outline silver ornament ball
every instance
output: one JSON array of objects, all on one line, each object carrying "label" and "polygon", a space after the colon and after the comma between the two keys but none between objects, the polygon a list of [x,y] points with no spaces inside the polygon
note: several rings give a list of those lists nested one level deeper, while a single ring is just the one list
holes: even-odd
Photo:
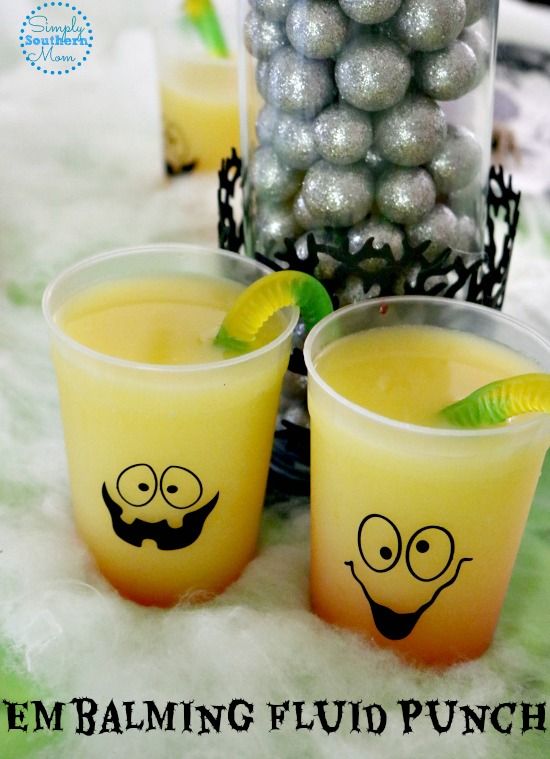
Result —
[{"label": "silver ornament ball", "polygon": [[485,37],[479,30],[475,29],[466,28],[458,38],[462,42],[468,45],[475,55],[477,64],[476,76],[474,84],[474,87],[480,83],[489,67],[490,61],[490,47]]},{"label": "silver ornament ball", "polygon": [[466,10],[465,26],[469,26],[475,23],[483,17],[487,11],[488,5],[488,0],[465,0]]},{"label": "silver ornament ball", "polygon": [[267,100],[267,91],[269,71],[269,60],[258,60],[255,69],[255,79],[258,92],[260,93],[264,100]]},{"label": "silver ornament ball", "polygon": [[406,233],[409,243],[414,247],[429,240],[431,243],[423,254],[428,260],[432,260],[446,248],[453,248],[456,242],[457,220],[456,215],[445,205],[437,203],[430,212],[416,223],[406,227]]},{"label": "silver ornament ball", "polygon": [[250,181],[259,197],[273,202],[287,200],[295,194],[300,185],[301,173],[285,165],[270,146],[262,146],[255,151],[250,164]]},{"label": "silver ornament ball", "polygon": [[346,279],[344,287],[338,290],[336,293],[339,303],[341,307],[364,301],[366,298],[364,287],[361,278],[356,275],[349,275]]},{"label": "silver ornament ball", "polygon": [[316,118],[313,127],[314,137],[317,148],[322,157],[333,163],[344,165],[355,163],[365,157],[373,139],[373,131],[371,121],[368,114],[343,102],[329,107],[321,112]]},{"label": "silver ornament ball", "polygon": [[284,29],[282,25],[267,19],[253,9],[247,15],[244,22],[244,38],[246,49],[255,57],[261,59],[267,59],[278,49],[285,45],[287,41]]},{"label": "silver ornament ball", "polygon": [[309,169],[305,176],[302,188],[303,197],[308,208],[314,215],[322,218],[325,226],[343,227],[352,225],[364,218],[371,208],[373,197],[373,182],[371,174],[364,163],[360,163],[349,166],[340,166],[332,164],[324,160],[320,160]]},{"label": "silver ornament ball", "polygon": [[278,111],[266,103],[261,109],[256,120],[256,133],[259,141],[263,144],[270,143],[273,139],[278,120]]},{"label": "silver ornament ball", "polygon": [[415,61],[415,76],[417,83],[424,93],[435,99],[446,101],[460,98],[474,88],[478,80],[478,64],[476,56],[470,46],[460,40],[453,40],[448,47],[433,52],[419,53]]},{"label": "silver ornament ball", "polygon": [[312,122],[290,114],[281,114],[276,123],[273,138],[273,148],[285,164],[296,169],[306,169],[320,158],[315,143]]},{"label": "silver ornament ball", "polygon": [[406,93],[412,74],[412,69],[410,61],[399,45],[384,37],[379,37],[368,34],[356,37],[343,50],[336,63],[335,76],[340,96],[355,107],[369,111],[378,111],[386,109],[399,102]]},{"label": "silver ornament ball", "polygon": [[324,224],[323,218],[318,214],[312,213],[305,202],[302,192],[299,192],[296,197],[293,204],[293,212],[296,220],[302,228],[309,231],[322,228]]},{"label": "silver ornament ball", "polygon": [[279,22],[284,21],[294,0],[253,0],[253,6],[269,20]]},{"label": "silver ornament ball", "polygon": [[389,161],[400,166],[418,166],[428,162],[444,142],[447,129],[445,116],[439,105],[429,97],[418,94],[409,94],[399,103],[378,116],[375,127],[375,145],[382,156]]},{"label": "silver ornament ball", "polygon": [[332,65],[330,61],[305,59],[290,47],[286,47],[276,51],[270,62],[267,86],[267,99],[274,107],[289,113],[299,114],[305,117],[313,118],[334,99],[335,91]]},{"label": "silver ornament ball", "polygon": [[294,49],[309,58],[318,59],[332,58],[337,55],[343,46],[347,36],[349,20],[334,0],[297,0],[289,11],[286,21],[286,32],[289,40]]},{"label": "silver ornament ball", "polygon": [[457,220],[455,243],[455,248],[460,251],[469,252],[477,252],[482,250],[481,235],[479,227],[471,217],[467,215],[461,215]]},{"label": "silver ornament ball", "polygon": [[341,7],[348,16],[359,23],[369,25],[381,23],[392,17],[401,4],[401,0],[339,0]]},{"label": "silver ornament ball", "polygon": [[385,245],[389,245],[394,259],[398,260],[402,257],[404,234],[400,227],[379,216],[371,216],[370,218],[361,222],[349,229],[348,233],[349,247],[350,253],[355,254],[363,248],[368,239],[372,239],[372,246],[376,249],[380,249]]},{"label": "silver ornament ball", "polygon": [[424,168],[412,168],[390,167],[378,179],[376,189],[376,202],[382,214],[390,220],[398,224],[414,224],[427,214],[434,207],[436,196],[435,185],[430,175]]},{"label": "silver ornament ball", "polygon": [[439,193],[448,194],[460,189],[469,184],[479,172],[482,159],[482,150],[474,134],[464,127],[457,127],[451,124],[448,128],[446,140],[440,149],[426,166],[433,178]]},{"label": "silver ornament ball", "polygon": [[392,20],[392,26],[399,39],[413,50],[428,51],[438,50],[448,45],[452,40],[456,39],[464,27],[466,16],[466,5],[464,0],[404,0]]},{"label": "silver ornament ball", "polygon": [[303,231],[294,218],[291,204],[287,203],[281,204],[264,204],[260,205],[257,212],[254,226],[255,234],[255,248],[260,252],[267,254],[283,250],[285,237],[293,239]]}]

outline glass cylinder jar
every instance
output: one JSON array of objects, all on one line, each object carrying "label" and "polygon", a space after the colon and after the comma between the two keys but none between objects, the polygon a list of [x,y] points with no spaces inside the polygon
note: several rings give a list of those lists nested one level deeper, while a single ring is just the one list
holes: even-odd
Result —
[{"label": "glass cylinder jar", "polygon": [[[452,251],[445,261],[465,263],[483,255],[486,218],[486,195],[490,161],[498,0],[241,0],[242,51],[240,71],[241,93],[241,147],[244,165],[244,204],[245,244],[248,253],[258,252],[271,257],[285,249],[288,238],[293,242],[298,258],[308,258],[308,233],[330,252],[315,255],[311,269],[331,290],[339,306],[375,295],[401,294],[448,249]],[[390,290],[370,284],[365,273],[393,271]]]}]

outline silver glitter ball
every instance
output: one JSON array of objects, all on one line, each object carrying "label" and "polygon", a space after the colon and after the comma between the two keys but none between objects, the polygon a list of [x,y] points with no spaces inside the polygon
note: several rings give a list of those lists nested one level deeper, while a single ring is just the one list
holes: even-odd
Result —
[{"label": "silver glitter ball", "polygon": [[414,224],[427,214],[434,207],[436,196],[435,185],[430,175],[425,169],[392,167],[386,170],[378,179],[376,189],[376,202],[383,215],[391,221],[400,224]]},{"label": "silver glitter ball", "polygon": [[295,239],[302,231],[294,216],[291,203],[277,204],[268,204],[264,203],[259,206],[255,221],[255,246],[258,251],[268,254],[277,251],[284,250],[284,242],[285,238]]},{"label": "silver glitter ball", "polygon": [[366,111],[378,111],[386,109],[399,102],[403,97],[408,88],[412,73],[411,63],[399,45],[386,38],[369,35],[364,35],[354,39],[344,48],[336,63],[335,76],[340,95],[351,104]]},{"label": "silver glitter ball", "polygon": [[373,248],[380,249],[384,245],[389,245],[395,260],[399,260],[402,256],[403,252],[403,247],[404,233],[400,227],[378,216],[371,216],[370,218],[361,222],[349,229],[348,233],[349,247],[350,253],[354,254],[361,250],[367,241],[372,238],[372,244]]},{"label": "silver glitter ball", "polygon": [[459,40],[455,40],[447,47],[434,52],[418,53],[415,62],[415,78],[420,88],[428,95],[435,99],[445,101],[457,99],[469,92],[475,86],[478,79],[478,64],[477,59],[471,47]]},{"label": "silver glitter ball", "polygon": [[296,254],[300,260],[307,260],[309,256],[308,243],[308,237],[312,234],[317,244],[330,243],[333,241],[333,235],[330,230],[320,229],[309,231],[303,234],[296,240],[295,245]]},{"label": "silver glitter ball", "polygon": [[412,49],[423,51],[431,51],[440,49],[448,45],[452,40],[456,39],[464,27],[466,16],[466,7],[465,0],[404,0],[396,14],[392,19],[392,26],[399,39]]},{"label": "silver glitter ball", "polygon": [[279,115],[276,109],[266,103],[259,112],[256,122],[256,133],[259,141],[263,144],[270,143],[273,139],[278,120]]},{"label": "silver glitter ball", "polygon": [[302,192],[300,192],[296,197],[293,204],[293,210],[296,220],[304,230],[314,230],[323,227],[324,221],[321,215],[313,213],[308,207],[304,199]]},{"label": "silver glitter ball", "polygon": [[375,125],[375,145],[382,156],[392,163],[402,166],[417,166],[428,162],[444,142],[447,129],[445,116],[439,105],[429,97],[417,94],[410,94],[394,107],[379,115]]},{"label": "silver glitter ball", "polygon": [[305,58],[288,46],[275,52],[270,62],[267,86],[267,99],[274,107],[289,113],[299,114],[305,117],[313,118],[334,99],[335,92],[332,63],[326,60],[318,61]]},{"label": "silver glitter ball", "polygon": [[367,152],[365,158],[365,162],[370,171],[375,175],[380,174],[384,169],[388,167],[388,162],[383,158],[375,147],[371,146]]},{"label": "silver glitter ball", "polygon": [[374,187],[372,177],[365,164],[360,163],[349,166],[340,166],[332,164],[324,160],[320,160],[309,169],[305,176],[302,188],[302,193],[307,206],[313,214],[322,218],[325,226],[343,227],[353,225],[365,217],[370,210],[372,204]]},{"label": "silver glitter ball", "polygon": [[274,202],[287,200],[295,194],[300,185],[301,173],[285,165],[270,146],[262,146],[256,150],[252,158],[249,169],[250,181],[259,197]]},{"label": "silver glitter ball", "polygon": [[306,169],[320,158],[315,143],[312,122],[290,114],[281,114],[276,124],[273,139],[273,148],[286,165],[296,169]]},{"label": "silver glitter ball", "polygon": [[279,22],[285,19],[294,0],[253,0],[252,5],[269,20]]},{"label": "silver glitter ball", "polygon": [[344,45],[347,36],[349,20],[334,0],[297,0],[289,11],[286,21],[286,32],[289,40],[294,49],[307,57],[315,59],[322,59],[335,57]]},{"label": "silver glitter ball", "polygon": [[430,212],[416,223],[406,227],[406,235],[410,244],[415,247],[428,240],[432,242],[423,254],[428,260],[432,260],[446,248],[454,246],[456,240],[457,222],[456,215],[445,205],[437,203]]},{"label": "silver glitter ball", "polygon": [[381,23],[393,16],[401,4],[401,0],[339,0],[341,7],[348,16],[359,23],[368,25]]},{"label": "silver glitter ball", "polygon": [[464,127],[449,125],[446,140],[440,149],[426,166],[433,178],[439,193],[448,194],[464,187],[470,183],[478,173],[481,165],[482,157],[482,150],[474,134]]},{"label": "silver glitter ball", "polygon": [[247,15],[244,22],[244,38],[246,49],[255,57],[261,59],[267,59],[278,49],[285,45],[287,41],[284,29],[282,25],[267,19],[252,9]]},{"label": "silver glitter ball", "polygon": [[373,131],[371,121],[368,114],[343,102],[329,107],[320,113],[315,120],[313,129],[316,146],[321,156],[330,162],[343,165],[352,164],[364,158],[373,140]]},{"label": "silver glitter ball", "polygon": [[269,60],[260,60],[256,62],[255,75],[256,86],[259,93],[260,93],[264,100],[267,100],[267,91],[269,71]]},{"label": "silver glitter ball", "polygon": [[464,187],[450,193],[446,200],[448,206],[458,215],[468,215],[475,219],[484,221],[486,217],[485,199],[485,190],[482,184],[482,177],[478,174],[474,180]]},{"label": "silver glitter ball", "polygon": [[314,272],[315,277],[324,280],[328,280],[333,279],[337,270],[341,264],[329,254],[322,252],[317,253],[318,259],[318,264],[315,269]]},{"label": "silver glitter ball", "polygon": [[485,15],[488,5],[488,0],[465,0],[466,10],[465,26],[469,26],[475,23]]},{"label": "silver glitter ball", "polygon": [[462,33],[458,39],[469,46],[475,55],[477,63],[476,77],[474,83],[474,87],[479,84],[488,70],[490,62],[490,48],[486,39],[482,33],[476,29],[467,28]]},{"label": "silver glitter ball", "polygon": [[479,226],[469,215],[461,215],[457,220],[455,243],[455,248],[461,251],[470,252],[482,251],[481,232]]}]

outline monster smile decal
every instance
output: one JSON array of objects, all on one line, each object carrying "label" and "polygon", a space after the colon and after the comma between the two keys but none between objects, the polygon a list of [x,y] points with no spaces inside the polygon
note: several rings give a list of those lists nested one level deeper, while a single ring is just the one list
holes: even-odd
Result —
[{"label": "monster smile decal", "polygon": [[[139,463],[126,468],[117,476],[116,489],[119,498],[124,502],[125,506],[120,505],[110,494],[106,482],[102,487],[102,497],[110,515],[114,531],[119,538],[130,545],[141,547],[144,540],[150,540],[155,542],[159,550],[167,551],[185,548],[195,542],[200,536],[206,520],[216,505],[219,497],[219,491],[203,505],[189,511],[193,507],[200,502],[203,496],[203,485],[197,475],[190,470],[179,466],[170,466],[165,469],[159,479],[153,468],[149,464]],[[159,490],[164,506],[183,512],[181,524],[175,528],[171,526],[167,518],[151,521],[140,518],[133,518],[134,509],[142,509],[152,504]],[[123,515],[133,521],[123,520]]]},{"label": "monster smile decal", "polygon": [[370,514],[363,519],[358,530],[358,547],[362,560],[370,572],[373,583],[375,576],[390,572],[398,565],[404,554],[406,568],[414,581],[425,584],[428,591],[427,600],[411,612],[398,612],[374,599],[372,593],[366,586],[370,584],[360,579],[353,561],[346,561],[344,565],[349,566],[353,579],[357,582],[369,604],[375,625],[380,634],[391,640],[402,640],[412,632],[419,619],[434,603],[443,590],[454,584],[458,577],[463,564],[474,559],[462,556],[455,564],[455,542],[451,533],[444,527],[436,525],[421,527],[410,537],[403,553],[403,540],[397,526],[388,518],[379,514]]}]

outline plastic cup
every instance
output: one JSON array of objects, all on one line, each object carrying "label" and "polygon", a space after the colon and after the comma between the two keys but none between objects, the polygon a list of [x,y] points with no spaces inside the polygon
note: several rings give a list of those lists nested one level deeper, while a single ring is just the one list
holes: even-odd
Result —
[{"label": "plastic cup", "polygon": [[[479,657],[492,641],[550,436],[548,416],[534,415],[517,418],[512,424],[476,430],[421,427],[381,416],[342,397],[322,378],[315,364],[324,348],[340,338],[366,329],[401,324],[431,325],[474,334],[502,344],[550,372],[550,344],[531,329],[497,311],[469,303],[433,297],[400,297],[368,301],[336,311],[317,325],[306,339],[304,354],[309,374],[308,401],[311,418],[311,598],[313,609],[327,621],[360,632],[379,645],[389,647],[407,659],[439,666]],[[434,545],[433,567],[428,549]]]},{"label": "plastic cup", "polygon": [[297,321],[297,310],[285,310],[280,334],[260,349],[215,363],[166,365],[139,363],[96,352],[67,336],[55,315],[74,295],[100,284],[139,278],[182,277],[193,274],[232,280],[246,286],[271,271],[261,264],[237,254],[182,245],[159,245],[110,252],[83,261],[57,276],[44,293],[43,310],[49,328],[58,383],[76,525],[104,575],[125,596],[141,603],[164,606],[182,599],[203,600],[221,591],[236,578],[255,554],[281,384],[288,361],[292,331]]}]

